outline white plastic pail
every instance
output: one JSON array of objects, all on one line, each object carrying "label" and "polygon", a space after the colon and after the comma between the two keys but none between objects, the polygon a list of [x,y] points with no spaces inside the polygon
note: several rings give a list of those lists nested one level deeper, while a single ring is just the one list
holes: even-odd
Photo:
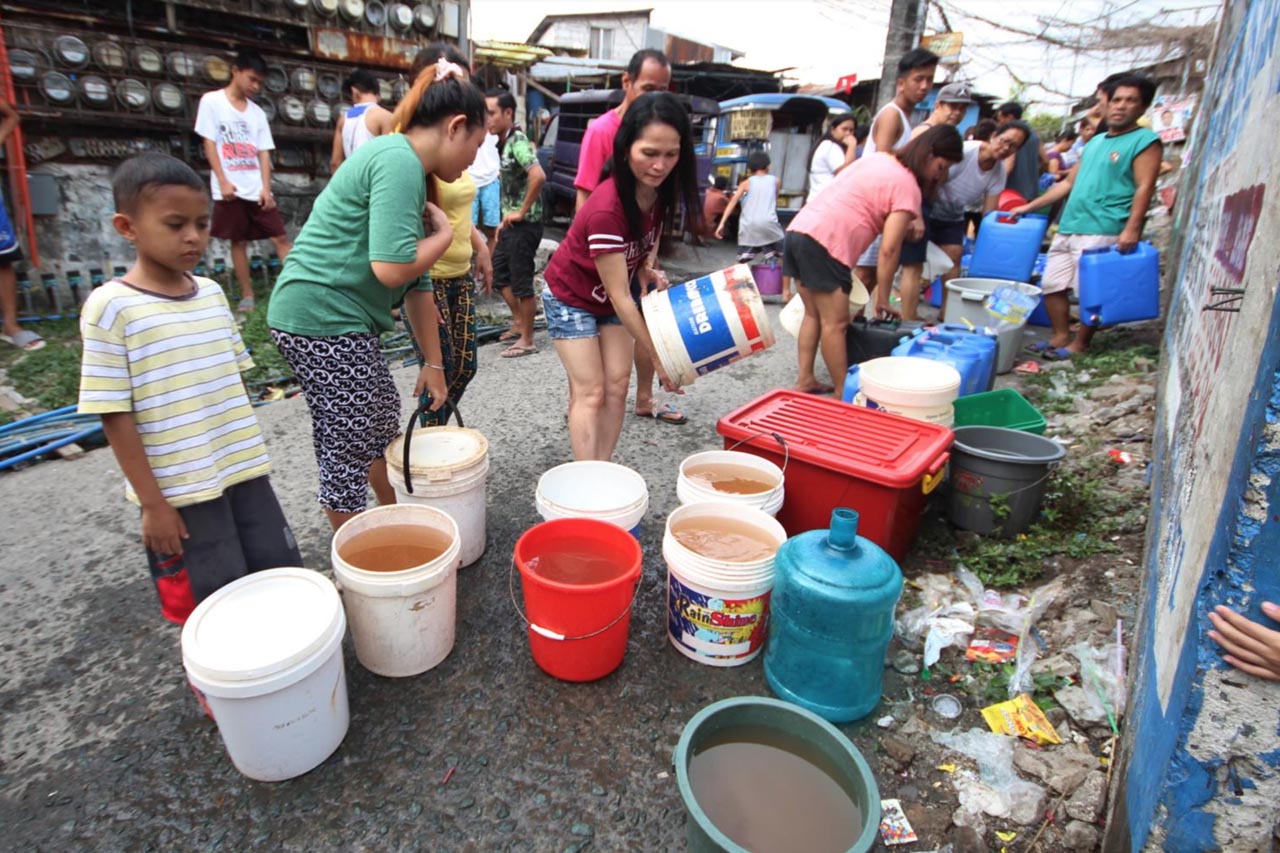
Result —
[{"label": "white plastic pail", "polygon": [[545,472],[538,481],[535,497],[536,506],[540,516],[547,521],[560,518],[594,518],[611,523],[639,537],[640,525],[649,503],[647,484],[641,475],[629,468],[615,463],[600,461],[577,461],[557,466]]},{"label": "white plastic pail", "polygon": [[349,709],[341,646],[346,626],[342,605],[333,583],[319,573],[301,568],[276,568],[247,575],[214,592],[197,606],[183,627],[181,639],[184,666],[191,684],[203,694],[233,764],[244,776],[261,781],[280,781],[302,775],[320,764],[340,746],[349,726]]},{"label": "white plastic pail", "polygon": [[959,392],[962,377],[953,366],[924,358],[908,356],[891,356],[866,361],[849,372],[857,378],[856,393],[846,384],[846,400],[852,392],[852,404],[881,410],[946,427],[954,425],[953,404]]},{"label": "white plastic pail", "polygon": [[774,580],[775,556],[748,562],[730,562],[703,557],[680,544],[672,533],[672,524],[698,517],[730,518],[752,525],[781,544],[788,538],[782,525],[762,510],[737,504],[701,502],[680,506],[668,516],[663,543],[663,554],[668,570],[668,636],[673,646],[684,655],[700,663],[715,666],[735,666],[749,662],[761,652],[767,633],[769,600]]},{"label": "white plastic pail", "polygon": [[[688,457],[681,463],[677,481],[677,495],[682,505],[698,502],[710,502],[727,503],[760,509],[772,516],[776,516],[784,501],[784,471],[766,459],[752,454],[728,450],[699,452]],[[722,464],[751,469],[777,485],[768,491],[754,494],[735,494],[723,492],[687,476],[687,469],[703,464]]]},{"label": "white plastic pail", "polygon": [[775,343],[765,307],[750,270],[746,265],[739,264],[660,291],[653,291],[642,297],[642,309],[658,356],[668,375],[679,385],[689,385],[699,376],[765,349]]},{"label": "white plastic pail", "polygon": [[450,426],[419,428],[411,434],[408,472],[404,464],[404,435],[397,437],[385,452],[389,478],[397,496],[397,503],[433,506],[448,513],[457,524],[460,538],[461,566],[466,567],[479,560],[486,548],[486,479],[490,468],[487,438],[477,430]]},{"label": "white plastic pail", "polygon": [[[420,674],[438,665],[452,650],[455,640],[457,570],[460,562],[460,539],[457,525],[449,514],[433,506],[401,504],[373,508],[347,521],[334,535],[331,551],[332,564],[351,625],[357,658],[364,667],[381,676],[398,677]],[[340,554],[341,548],[356,536],[379,526],[422,525],[446,534],[451,545],[438,558],[420,566],[396,572],[367,571],[347,564]]]}]

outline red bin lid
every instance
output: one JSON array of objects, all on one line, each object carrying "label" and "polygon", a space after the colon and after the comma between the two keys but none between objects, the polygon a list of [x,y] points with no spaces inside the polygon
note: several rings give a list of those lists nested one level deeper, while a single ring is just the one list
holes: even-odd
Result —
[{"label": "red bin lid", "polygon": [[758,449],[779,449],[769,433],[778,433],[787,443],[791,461],[799,461],[892,488],[912,487],[926,474],[936,474],[947,462],[954,434],[948,428],[787,389],[776,389],[727,415],[718,422],[717,431],[729,441],[745,441]]}]

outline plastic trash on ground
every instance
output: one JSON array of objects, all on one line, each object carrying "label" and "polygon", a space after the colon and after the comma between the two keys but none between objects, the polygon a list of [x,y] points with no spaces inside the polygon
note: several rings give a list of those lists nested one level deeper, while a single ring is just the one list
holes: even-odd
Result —
[{"label": "plastic trash on ground", "polygon": [[882,812],[879,830],[885,846],[892,846],[912,843],[918,840],[915,832],[906,816],[898,799],[887,799],[881,801]]},{"label": "plastic trash on ground", "polygon": [[1036,589],[1027,598],[1017,593],[1001,594],[993,589],[986,589],[978,578],[964,566],[959,566],[956,573],[977,603],[977,624],[993,626],[1016,636],[1016,663],[1014,672],[1009,680],[1009,699],[1033,690],[1031,668],[1037,656],[1037,644],[1029,638],[1031,629],[1062,591],[1063,583],[1060,577]]},{"label": "plastic trash on ground", "polygon": [[982,716],[992,731],[997,734],[1026,738],[1042,745],[1062,743],[1061,739],[1055,729],[1029,695],[1024,693],[1004,702],[994,704],[981,709]]},{"label": "plastic trash on ground", "polygon": [[983,826],[981,814],[1008,819],[1016,823],[1025,824],[1038,820],[1042,815],[1046,794],[1042,787],[1017,776],[1013,768],[1013,752],[1016,739],[974,729],[960,733],[931,732],[930,736],[936,743],[960,753],[977,762],[979,769],[978,778],[962,770],[952,777],[961,803],[953,816],[953,822],[978,829]]},{"label": "plastic trash on ground", "polygon": [[1066,653],[1079,660],[1081,668],[1080,682],[1091,704],[1105,714],[1113,729],[1118,731],[1117,721],[1123,716],[1125,707],[1124,660],[1123,644],[1119,642],[1120,632],[1118,622],[1117,641],[1097,650],[1086,643],[1078,643],[1066,649]]},{"label": "plastic trash on ground", "polygon": [[949,575],[925,575],[920,580],[922,605],[904,613],[896,621],[896,632],[901,639],[914,646],[924,645],[923,665],[927,668],[936,663],[943,649],[950,645],[965,646],[969,636],[973,633],[976,613],[973,603],[963,600],[965,590],[957,588]]}]

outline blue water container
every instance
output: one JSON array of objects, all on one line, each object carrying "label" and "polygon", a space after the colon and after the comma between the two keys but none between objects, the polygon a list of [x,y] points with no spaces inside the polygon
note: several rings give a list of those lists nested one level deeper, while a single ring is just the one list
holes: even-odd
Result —
[{"label": "blue water container", "polygon": [[998,336],[984,329],[972,328],[960,323],[943,323],[926,331],[936,339],[946,341],[949,345],[970,347],[980,353],[983,361],[982,376],[982,391],[992,390],[997,373],[998,353]]},{"label": "blue water container", "polygon": [[764,670],[770,688],[780,697],[834,722],[850,722],[873,712],[881,697],[885,653],[893,633],[893,614],[903,588],[903,577],[897,563],[880,546],[857,534],[858,512],[842,508],[833,511],[830,530],[811,530],[788,539],[777,552],[768,639],[764,655]]},{"label": "blue water container", "polygon": [[985,216],[978,234],[966,277],[1005,279],[1024,283],[1029,282],[1049,223],[1048,218],[1042,215],[1030,214],[1014,219],[1004,212],[992,211]]},{"label": "blue water container", "polygon": [[[1042,327],[1052,326],[1043,298],[1038,305],[1028,316],[1027,324]],[[1047,265],[1047,253],[1039,253],[1032,270],[1032,283],[1039,285]]]},{"label": "blue water container", "polygon": [[1079,262],[1079,304],[1081,322],[1088,326],[1107,325],[1153,319],[1159,317],[1159,252],[1149,243],[1141,241],[1131,253],[1121,253],[1114,247],[1085,250]]},{"label": "blue water container", "polygon": [[893,350],[892,355],[920,357],[952,365],[962,377],[958,396],[980,393],[989,390],[989,382],[993,381],[996,355],[995,347],[985,343],[995,344],[995,339],[982,336],[955,333],[929,329],[903,342]]}]

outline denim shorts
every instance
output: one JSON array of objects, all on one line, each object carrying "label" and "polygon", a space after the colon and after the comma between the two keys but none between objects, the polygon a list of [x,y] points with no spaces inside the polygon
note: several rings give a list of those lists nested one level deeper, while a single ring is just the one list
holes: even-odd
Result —
[{"label": "denim shorts", "polygon": [[610,325],[621,325],[621,320],[616,315],[598,316],[577,307],[569,305],[557,299],[551,292],[550,287],[544,287],[542,293],[543,306],[549,335],[553,340],[564,340],[585,339],[598,337],[600,327]]}]

